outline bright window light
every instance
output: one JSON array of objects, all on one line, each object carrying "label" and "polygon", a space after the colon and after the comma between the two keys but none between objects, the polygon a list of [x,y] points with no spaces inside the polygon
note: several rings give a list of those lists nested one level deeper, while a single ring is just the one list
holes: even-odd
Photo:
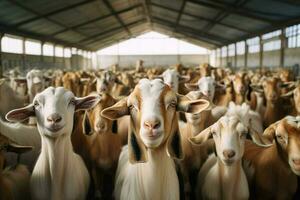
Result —
[{"label": "bright window light", "polygon": [[2,50],[3,52],[14,53],[22,54],[23,52],[23,43],[22,39],[19,38],[15,36],[5,35],[2,39],[1,46],[2,44]]},{"label": "bright window light", "polygon": [[53,54],[54,46],[51,44],[46,43],[46,44],[43,45],[43,55],[48,56],[53,56]]},{"label": "bright window light", "polygon": [[79,49],[77,49],[77,55],[82,55],[83,54],[83,50]]},{"label": "bright window light", "polygon": [[188,54],[208,54],[208,50],[206,49],[175,38],[170,37],[156,32],[149,32],[142,35],[116,44],[106,48],[102,49],[97,52],[100,55],[167,55]]},{"label": "bright window light", "polygon": [[77,48],[72,47],[74,48],[71,49],[71,53],[75,55],[77,54]]},{"label": "bright window light", "polygon": [[64,57],[69,58],[71,57],[71,49],[69,48],[65,48],[64,51]]},{"label": "bright window light", "polygon": [[25,52],[26,54],[35,55],[41,55],[41,42],[37,41],[30,40],[26,40],[25,43]]},{"label": "bright window light", "polygon": [[59,46],[55,46],[55,56],[58,57],[63,57],[63,47]]}]

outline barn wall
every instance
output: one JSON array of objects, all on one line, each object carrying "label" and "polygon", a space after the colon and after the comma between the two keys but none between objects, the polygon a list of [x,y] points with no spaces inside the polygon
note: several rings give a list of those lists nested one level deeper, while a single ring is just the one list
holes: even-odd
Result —
[{"label": "barn wall", "polygon": [[[280,50],[274,50],[276,51],[271,51],[263,52],[263,66],[266,67],[279,67],[280,63]],[[300,48],[287,48],[289,49],[285,49],[285,59],[284,66],[287,67],[291,67],[296,64],[300,64]],[[248,67],[251,68],[255,68],[259,67],[259,53],[249,53],[248,56]],[[245,56],[243,55],[238,55],[237,58],[237,67],[240,68],[244,67],[244,62]],[[228,63],[228,67],[231,64],[234,68],[234,57],[228,57],[227,59]],[[222,66],[226,66],[226,58],[222,58]],[[217,62],[217,66],[220,66],[220,58]]]},{"label": "barn wall", "polygon": [[43,57],[36,55],[25,55],[24,60],[22,54],[4,53],[2,53],[2,64],[3,70],[4,72],[15,68],[19,69],[22,73],[28,71],[33,68],[40,69],[46,69],[44,70],[53,69],[64,69],[68,70],[72,68],[72,69],[91,68],[91,60],[79,55],[74,55],[73,54],[71,58],[67,58],[48,56],[43,56]]},{"label": "barn wall", "polygon": [[159,66],[161,67],[173,65],[177,63],[181,63],[188,67],[189,66],[193,66],[198,65],[205,62],[209,62],[209,56],[207,55],[123,55],[119,56],[109,55],[99,55],[98,58],[98,65],[102,68],[106,68],[113,65],[118,63],[120,68],[124,68],[133,67],[136,65],[136,61],[140,59],[144,60],[144,66],[146,67]]}]

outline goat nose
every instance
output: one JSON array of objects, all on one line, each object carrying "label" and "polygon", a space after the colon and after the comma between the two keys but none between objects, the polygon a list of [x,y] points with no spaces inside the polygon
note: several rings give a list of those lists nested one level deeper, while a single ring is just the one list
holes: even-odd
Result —
[{"label": "goat nose", "polygon": [[158,129],[159,128],[161,124],[159,120],[155,119],[156,120],[148,120],[144,122],[144,128],[149,129]]},{"label": "goat nose", "polygon": [[55,114],[51,114],[51,115],[47,117],[47,121],[53,123],[57,123],[61,121],[62,119],[62,117],[57,113],[53,113]]},{"label": "goat nose", "polygon": [[225,150],[224,149],[223,154],[225,158],[230,158],[234,157],[236,153],[235,152],[234,150]]}]

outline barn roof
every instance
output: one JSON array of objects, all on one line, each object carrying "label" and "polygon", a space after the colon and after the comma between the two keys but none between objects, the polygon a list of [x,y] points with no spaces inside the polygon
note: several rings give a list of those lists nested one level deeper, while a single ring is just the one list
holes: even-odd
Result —
[{"label": "barn roof", "polygon": [[300,5],[299,1],[293,0],[62,0],[58,1],[48,0],[4,0],[0,2],[0,31],[4,33],[8,33],[55,43],[94,51],[120,41],[134,37],[151,30],[163,33],[174,37],[181,38],[195,44],[211,49],[252,37],[298,23],[300,23]]}]

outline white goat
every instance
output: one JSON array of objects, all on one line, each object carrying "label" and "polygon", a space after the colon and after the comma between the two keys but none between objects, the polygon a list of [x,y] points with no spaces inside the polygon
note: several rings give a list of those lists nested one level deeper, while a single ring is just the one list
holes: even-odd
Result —
[{"label": "white goat", "polygon": [[[39,155],[41,147],[41,139],[40,135],[36,126],[31,126],[25,125],[21,123],[12,123],[4,121],[0,119],[0,133],[8,138],[13,141],[14,141],[20,145],[27,146],[32,146],[34,150],[24,153],[20,158],[20,163],[27,165],[31,171],[33,171],[32,170],[37,159]],[[8,154],[7,161],[10,165],[11,164],[15,163],[15,155]]]},{"label": "white goat", "polygon": [[142,79],[128,98],[123,99],[111,107],[107,108],[102,111],[103,116],[112,120],[119,118],[125,115],[130,115],[130,121],[131,125],[128,137],[128,147],[123,148],[120,157],[117,171],[114,195],[116,199],[138,200],[143,199],[149,200],[154,199],[158,200],[163,199],[171,199],[175,200],[179,199],[179,183],[175,168],[175,164],[172,158],[183,159],[180,134],[178,128],[178,120],[176,111],[180,111],[194,113],[200,112],[209,106],[209,102],[202,100],[190,101],[186,96],[179,96],[168,86],[158,79],[150,81],[147,79]]},{"label": "white goat", "polygon": [[168,85],[172,88],[174,92],[178,92],[179,84],[181,82],[185,82],[189,80],[191,78],[187,76],[183,76],[178,73],[175,69],[168,69],[164,71],[162,75],[158,76],[162,78],[163,78],[164,83]]},{"label": "white goat", "polygon": [[225,86],[216,82],[213,77],[207,76],[209,77],[203,77],[199,79],[197,83],[186,83],[185,86],[187,88],[190,90],[198,90],[204,94],[204,95],[208,96],[211,101],[213,101],[215,94],[216,89],[225,89]]},{"label": "white goat", "polygon": [[0,118],[4,119],[7,112],[11,110],[16,108],[23,107],[27,99],[19,95],[6,83],[4,79],[0,79],[0,103],[1,101],[0,108]]},{"label": "white goat", "polygon": [[89,185],[90,177],[81,157],[73,152],[73,149],[70,137],[73,129],[73,124],[74,112],[78,110],[84,110],[89,109],[98,103],[100,97],[96,96],[89,96],[81,98],[76,98],[72,92],[68,91],[61,87],[57,88],[50,87],[35,96],[33,103],[26,107],[10,111],[6,116],[7,120],[12,121],[22,121],[31,116],[37,116],[37,125],[42,141],[41,153],[34,168],[31,179],[31,185],[32,197],[35,199],[85,199]]},{"label": "white goat", "polygon": [[245,104],[242,106],[230,106],[228,112],[215,123],[200,133],[195,137],[191,138],[191,141],[196,144],[200,144],[206,141],[212,136],[215,143],[215,151],[216,155],[211,155],[204,164],[199,173],[198,178],[197,195],[198,199],[202,198],[207,199],[222,199],[226,200],[237,199],[249,199],[249,190],[246,175],[242,167],[242,159],[244,152],[244,145],[247,134],[250,128],[250,119],[249,112],[250,108]]},{"label": "white goat", "polygon": [[43,74],[43,72],[39,70],[32,70],[28,72],[26,76],[28,90],[29,98],[29,102],[32,102],[36,94],[44,90],[45,86],[45,82]]}]

